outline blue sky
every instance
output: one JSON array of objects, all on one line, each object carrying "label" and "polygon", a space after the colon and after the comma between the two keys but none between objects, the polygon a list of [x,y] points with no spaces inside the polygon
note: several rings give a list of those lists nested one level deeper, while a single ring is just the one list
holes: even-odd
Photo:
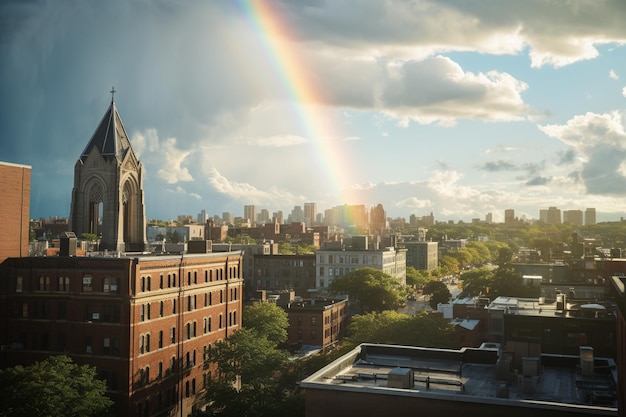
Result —
[{"label": "blue sky", "polygon": [[[316,201],[319,210],[342,204],[384,205],[389,217],[434,214],[437,220],[484,218],[490,211],[501,222],[505,208],[515,208],[516,215],[537,219],[540,209],[555,205],[563,210],[596,207],[599,221],[626,218],[626,24],[626,4],[622,1],[382,1],[267,1],[263,7],[279,25],[279,31],[259,30],[259,6],[245,1],[32,1],[2,1],[0,16],[0,160],[32,166],[31,217],[69,216],[74,164],[109,105],[111,86],[116,87],[115,101],[134,148],[145,168],[144,185],[147,217],[166,219],[197,212],[242,214],[244,204],[289,213],[293,206]],[[288,87],[286,61],[306,71],[310,90],[324,98],[321,102]],[[287,45],[293,55],[273,57],[272,45]]]}]

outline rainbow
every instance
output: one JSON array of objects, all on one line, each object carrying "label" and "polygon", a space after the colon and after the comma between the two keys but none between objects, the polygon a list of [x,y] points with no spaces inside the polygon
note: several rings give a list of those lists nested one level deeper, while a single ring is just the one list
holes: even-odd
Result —
[{"label": "rainbow", "polygon": [[290,40],[295,38],[293,31],[280,17],[276,3],[265,0],[242,0],[238,2],[249,25],[256,34],[264,53],[273,67],[273,72],[292,104],[294,116],[302,128],[307,139],[313,143],[316,150],[320,174],[325,176],[318,182],[328,187],[329,203],[351,202],[350,187],[351,183],[349,170],[352,165],[338,144],[343,136],[336,128],[335,124],[324,111],[327,98],[323,96],[323,88],[318,88],[308,65],[299,56]]}]

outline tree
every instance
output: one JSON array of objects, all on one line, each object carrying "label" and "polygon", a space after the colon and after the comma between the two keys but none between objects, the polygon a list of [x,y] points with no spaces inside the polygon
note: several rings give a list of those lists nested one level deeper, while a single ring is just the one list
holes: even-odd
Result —
[{"label": "tree", "polygon": [[404,345],[438,347],[449,347],[449,341],[453,328],[449,321],[438,316],[430,314],[424,310],[420,310],[413,316],[392,311],[375,312],[354,316],[348,328],[348,342],[353,346],[366,342]]},{"label": "tree", "polygon": [[362,308],[366,307],[373,311],[394,310],[402,306],[404,302],[405,294],[404,290],[399,280],[394,278],[380,270],[368,267],[358,269],[346,275],[334,279],[328,288],[329,292],[335,294],[347,294],[352,299],[361,303]]},{"label": "tree", "polygon": [[39,416],[62,417],[70,417],[91,416],[105,411],[112,405],[112,401],[105,396],[106,386],[105,382],[96,378],[96,369],[87,365],[79,366],[66,356],[51,356],[45,360],[26,367],[18,366],[0,371],[0,416],[23,417]]},{"label": "tree", "polygon": [[431,280],[435,279],[429,271],[423,270],[418,270],[411,266],[407,266],[406,271],[406,279],[407,285],[413,287],[417,289],[421,289]]},{"label": "tree", "polygon": [[254,330],[267,339],[277,345],[279,345],[287,340],[287,329],[289,326],[288,316],[285,310],[273,303],[267,302],[258,303],[245,307],[242,316],[242,327]]},{"label": "tree", "polygon": [[477,268],[465,272],[461,274],[460,279],[463,284],[463,295],[472,297],[487,293],[487,289],[492,285],[493,273],[489,268]]},{"label": "tree", "polygon": [[439,303],[446,303],[450,300],[451,294],[447,286],[443,282],[434,280],[427,283],[424,287],[423,294],[430,294],[430,298],[429,303],[432,309],[436,310]]},{"label": "tree", "polygon": [[445,255],[440,258],[439,262],[439,266],[441,270],[442,275],[453,275],[459,273],[459,263],[456,258],[449,255]]},{"label": "tree", "polygon": [[215,363],[219,369],[221,375],[226,382],[232,383],[241,377],[242,384],[251,383],[257,380],[263,380],[271,377],[273,371],[277,369],[286,359],[286,353],[276,349],[276,343],[267,339],[256,330],[251,328],[242,328],[225,339],[217,342],[209,352],[207,359],[209,363]]}]

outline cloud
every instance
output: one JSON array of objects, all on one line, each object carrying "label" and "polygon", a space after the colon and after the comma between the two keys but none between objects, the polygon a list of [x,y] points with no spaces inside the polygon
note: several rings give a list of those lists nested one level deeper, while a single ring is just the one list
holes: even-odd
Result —
[{"label": "cloud", "polygon": [[213,189],[219,193],[227,196],[232,199],[248,204],[265,205],[272,206],[276,205],[276,201],[280,201],[281,206],[287,207],[299,204],[303,201],[307,201],[307,198],[301,195],[296,195],[284,189],[273,186],[268,187],[266,190],[261,190],[251,184],[231,181],[220,173],[217,169],[213,168],[210,172],[208,182]]},{"label": "cloud", "polygon": [[589,112],[583,115],[576,116],[563,125],[551,125],[539,126],[540,130],[570,146],[581,158],[577,172],[589,194],[607,194],[622,195],[626,194],[626,177],[623,167],[623,162],[626,158],[626,135],[621,114],[617,112],[598,114]]},{"label": "cloud", "polygon": [[[177,138],[171,138],[161,141],[158,136],[157,129],[148,129],[142,133],[140,132],[133,133],[131,141],[134,150],[137,149],[136,153],[142,162],[147,163],[153,168],[156,168],[157,176],[169,184],[174,184],[180,182],[189,182],[194,180],[186,164],[188,158],[192,152],[189,150],[182,150],[177,148]],[[146,162],[142,161],[145,156]]]},{"label": "cloud", "polygon": [[388,66],[388,81],[381,93],[380,100],[381,110],[393,117],[404,120],[405,125],[410,119],[425,124],[437,121],[442,124],[451,124],[456,118],[476,119],[494,121],[522,120],[529,111],[520,94],[527,89],[527,85],[508,74],[495,71],[484,73],[472,73],[463,71],[460,65],[448,58],[440,56],[422,61],[411,61],[402,65]]},{"label": "cloud", "polygon": [[536,186],[545,185],[549,183],[551,178],[543,177],[538,176],[540,177],[535,177],[531,179],[525,183],[527,186]]},{"label": "cloud", "polygon": [[626,96],[626,85],[622,90],[622,94],[625,98]]},{"label": "cloud", "polygon": [[492,172],[503,171],[511,171],[516,170],[519,168],[514,164],[509,161],[499,160],[497,161],[493,161],[487,162],[479,166],[479,169]]},{"label": "cloud", "polygon": [[612,68],[609,72],[609,77],[614,80],[619,80],[619,77],[613,69]]}]

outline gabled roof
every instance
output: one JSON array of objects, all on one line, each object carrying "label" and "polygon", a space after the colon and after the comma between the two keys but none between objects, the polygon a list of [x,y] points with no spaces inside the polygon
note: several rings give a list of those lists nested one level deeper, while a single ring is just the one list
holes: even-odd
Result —
[{"label": "gabled roof", "polygon": [[80,156],[80,158],[83,163],[95,147],[105,160],[110,160],[115,158],[121,163],[128,151],[132,151],[130,143],[114,101],[112,100],[110,106],[95,131],[92,137]]}]

